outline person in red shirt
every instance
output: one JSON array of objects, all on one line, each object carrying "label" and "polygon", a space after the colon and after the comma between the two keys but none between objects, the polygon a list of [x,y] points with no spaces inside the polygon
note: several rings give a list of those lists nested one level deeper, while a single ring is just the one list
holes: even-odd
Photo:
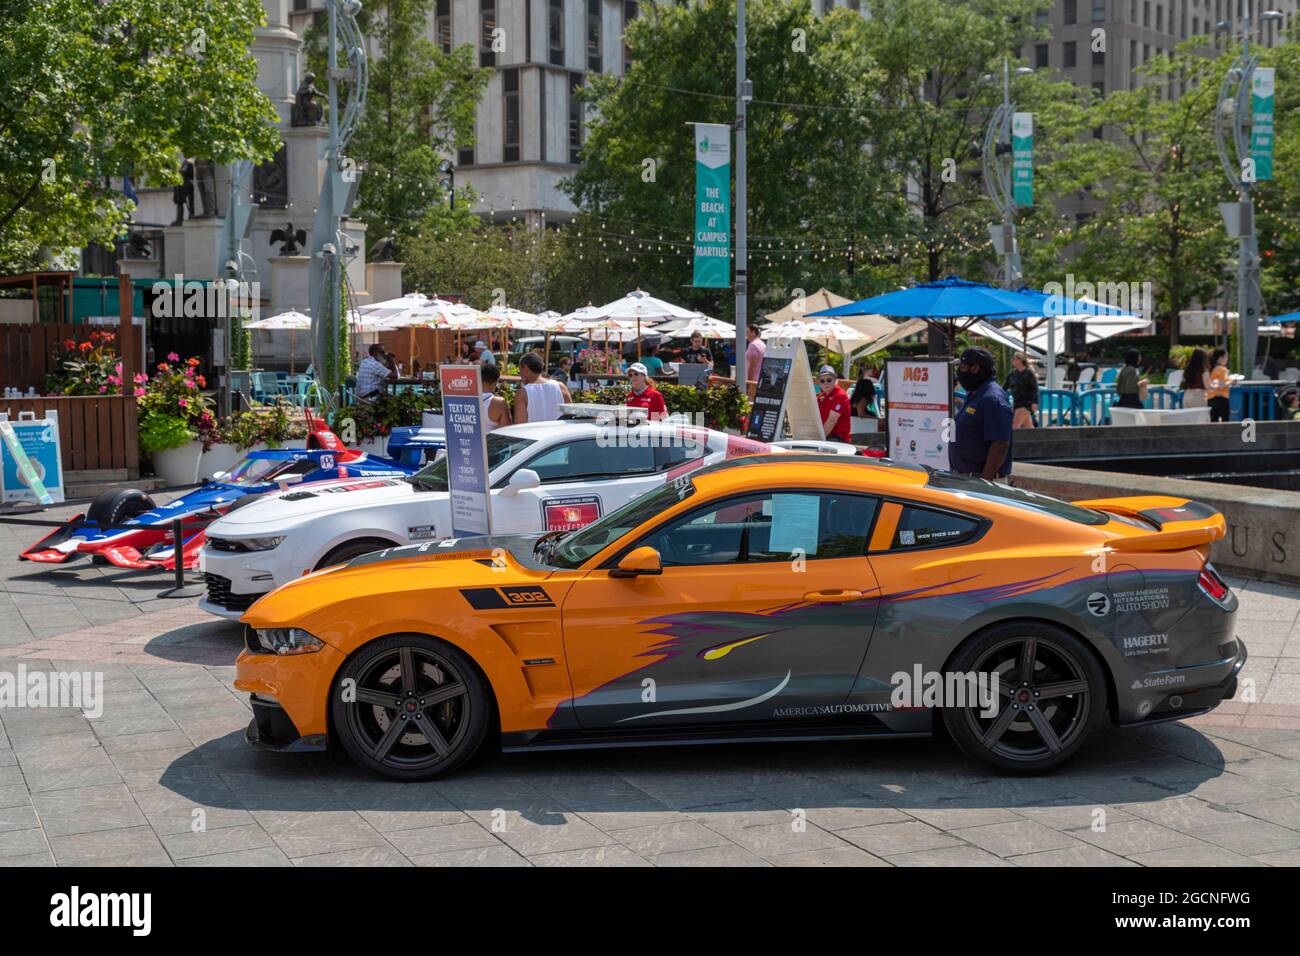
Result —
[{"label": "person in red shirt", "polygon": [[826,438],[844,442],[851,442],[851,408],[848,395],[840,385],[834,369],[828,365],[823,365],[818,374],[818,406]]},{"label": "person in red shirt", "polygon": [[646,409],[651,420],[666,416],[666,404],[663,396],[649,380],[647,367],[638,361],[630,365],[627,372],[631,388],[626,401],[626,406]]}]

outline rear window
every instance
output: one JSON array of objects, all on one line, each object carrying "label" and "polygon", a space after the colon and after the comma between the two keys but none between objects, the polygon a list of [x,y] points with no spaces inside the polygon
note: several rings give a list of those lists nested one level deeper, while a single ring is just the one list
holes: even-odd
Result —
[{"label": "rear window", "polygon": [[901,513],[891,546],[892,549],[926,548],[961,544],[976,536],[980,527],[979,522],[967,517],[923,508],[908,506]]},{"label": "rear window", "polygon": [[1104,525],[1110,520],[1109,516],[1093,509],[1085,508],[1023,489],[1004,485],[976,477],[936,471],[928,478],[927,487],[948,491],[960,496],[966,496],[1001,504],[1009,505],[1087,525]]}]

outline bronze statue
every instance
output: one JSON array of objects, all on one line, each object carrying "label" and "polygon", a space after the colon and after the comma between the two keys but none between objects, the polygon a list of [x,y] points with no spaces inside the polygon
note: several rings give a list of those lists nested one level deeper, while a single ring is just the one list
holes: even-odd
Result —
[{"label": "bronze statue", "polygon": [[296,127],[319,126],[323,121],[323,107],[317,100],[323,96],[314,84],[315,74],[311,72],[306,72],[295,95],[295,102],[291,112],[291,126]]},{"label": "bronze statue", "polygon": [[395,262],[395,254],[396,236],[390,235],[379,239],[371,246],[369,258],[371,262]]}]

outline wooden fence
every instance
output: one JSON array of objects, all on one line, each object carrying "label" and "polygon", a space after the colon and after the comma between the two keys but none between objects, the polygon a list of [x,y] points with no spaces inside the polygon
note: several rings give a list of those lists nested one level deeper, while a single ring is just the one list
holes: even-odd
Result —
[{"label": "wooden fence", "polygon": [[47,397],[11,399],[0,399],[0,411],[7,412],[11,419],[18,420],[21,412],[33,412],[38,420],[51,411],[58,412],[62,465],[65,472],[105,469],[127,469],[133,478],[139,467],[139,459],[136,399],[119,395]]},{"label": "wooden fence", "polygon": [[[79,344],[87,340],[93,331],[109,331],[120,337],[120,328],[116,325],[43,323],[0,324],[0,394],[4,387],[13,386],[25,392],[32,387],[43,392],[47,373],[54,370],[63,343],[69,339]],[[132,355],[139,356],[141,345],[141,327],[132,325],[129,346]],[[124,354],[122,343],[116,340],[115,345],[119,355]]]}]

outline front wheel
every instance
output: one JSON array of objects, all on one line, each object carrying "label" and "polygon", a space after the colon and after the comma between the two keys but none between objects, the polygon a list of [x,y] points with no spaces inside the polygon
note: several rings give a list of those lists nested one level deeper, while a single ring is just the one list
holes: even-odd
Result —
[{"label": "front wheel", "polygon": [[331,704],[334,727],[346,752],[360,764],[393,779],[407,781],[425,780],[449,774],[464,764],[481,746],[489,725],[489,697],[485,682],[467,656],[451,644],[423,635],[399,635],[378,640],[360,650],[342,667]]},{"label": "front wheel", "polygon": [[989,702],[968,702],[968,706],[944,708],[944,725],[966,755],[1012,773],[1034,773],[1052,769],[1071,759],[1080,750],[1095,727],[1104,719],[1107,709],[1107,685],[1100,665],[1082,642],[1064,629],[1044,622],[1001,624],[968,641],[951,661],[950,672],[998,676],[998,694],[991,708],[983,705]]}]

